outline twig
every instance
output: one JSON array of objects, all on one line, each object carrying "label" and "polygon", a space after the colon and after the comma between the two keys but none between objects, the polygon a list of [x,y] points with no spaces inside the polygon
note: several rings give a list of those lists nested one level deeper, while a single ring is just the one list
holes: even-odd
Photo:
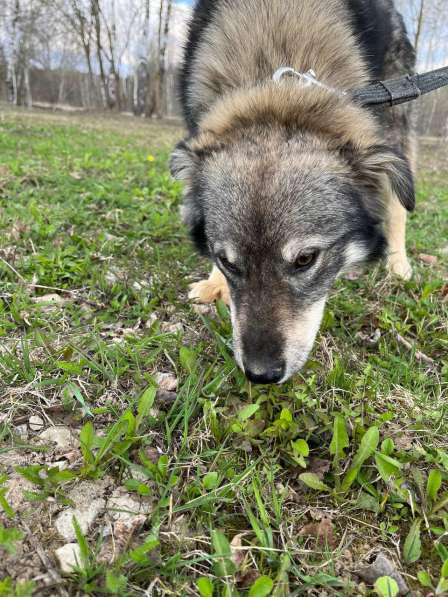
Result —
[{"label": "twig", "polygon": [[71,294],[77,292],[76,290],[63,289],[61,288],[30,283],[31,284],[28,284],[29,287],[35,289],[33,288],[48,290],[56,291],[58,292]]},{"label": "twig", "polygon": [[27,283],[26,281],[20,273],[11,265],[2,257],[0,255],[0,260],[19,278],[22,282],[26,284]]},{"label": "twig", "polygon": [[421,352],[415,349],[414,345],[399,334],[397,332],[396,337],[399,344],[400,344],[410,351],[415,351],[415,357],[417,361],[423,362],[429,365],[434,366],[435,362],[433,359]]}]

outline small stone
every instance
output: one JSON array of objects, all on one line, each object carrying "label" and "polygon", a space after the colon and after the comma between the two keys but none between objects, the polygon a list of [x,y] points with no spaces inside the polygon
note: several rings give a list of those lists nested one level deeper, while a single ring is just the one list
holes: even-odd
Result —
[{"label": "small stone", "polygon": [[39,438],[43,440],[55,443],[57,447],[63,450],[74,448],[78,445],[78,440],[69,428],[60,426],[54,426],[50,427],[39,434]]},{"label": "small stone", "polygon": [[162,390],[170,392],[174,392],[177,388],[178,384],[178,380],[173,374],[169,373],[164,373],[160,372],[155,375],[155,379],[158,385],[160,390]]},{"label": "small stone", "polygon": [[84,505],[82,508],[69,508],[60,513],[56,519],[55,526],[59,534],[66,540],[71,541],[77,537],[73,526],[73,518],[76,518],[83,534],[87,533],[100,512],[102,511],[105,506],[105,500],[101,498],[97,498],[95,502],[91,503],[87,510]]},{"label": "small stone", "polygon": [[211,317],[215,314],[216,310],[214,305],[205,304],[193,303],[191,307],[194,312],[199,315],[203,315]]},{"label": "small stone", "polygon": [[362,569],[357,573],[359,577],[370,585],[373,585],[380,578],[384,576],[388,576],[392,578],[397,582],[399,589],[399,595],[408,595],[409,589],[402,575],[398,571],[393,562],[384,554],[380,553],[377,556],[374,562],[368,566]]},{"label": "small stone", "polygon": [[157,402],[161,409],[171,406],[176,400],[177,398],[177,393],[175,392],[162,390],[158,390],[157,395]]},{"label": "small stone", "polygon": [[380,330],[378,329],[377,328],[373,334],[368,334],[361,331],[357,333],[355,337],[359,340],[361,344],[363,344],[371,346],[376,346],[379,342],[381,339],[382,335]]},{"label": "small stone", "polygon": [[58,461],[51,464],[50,468],[56,468],[56,466],[59,470],[63,470],[67,469],[68,464],[67,461],[63,460],[62,461]]},{"label": "small stone", "polygon": [[108,284],[112,286],[118,281],[118,277],[117,276],[113,271],[108,271],[105,276],[105,280],[107,283]]},{"label": "small stone", "polygon": [[36,415],[32,415],[29,419],[28,423],[29,427],[32,431],[40,431],[44,426],[44,422],[42,418]]},{"label": "small stone", "polygon": [[16,514],[17,514],[29,508],[30,503],[26,498],[25,491],[31,492],[34,491],[36,487],[33,483],[20,476],[9,478],[6,495],[5,496],[7,501]]},{"label": "small stone", "polygon": [[24,424],[16,427],[15,430],[16,434],[20,436],[22,439],[26,439],[28,436],[28,428],[26,424]]},{"label": "small stone", "polygon": [[62,574],[68,575],[72,573],[75,568],[81,565],[81,554],[79,545],[76,543],[70,543],[61,547],[54,552],[59,563]]},{"label": "small stone", "polygon": [[88,532],[99,515],[105,508],[106,502],[103,496],[108,481],[104,480],[94,482],[84,481],[75,486],[68,494],[68,498],[73,502],[74,507],[68,508],[62,511],[57,517],[55,521],[55,526],[61,536],[68,541],[73,541],[76,537],[73,525],[73,518],[75,516],[84,534]]},{"label": "small stone", "polygon": [[127,493],[122,493],[118,488],[113,494],[109,500],[107,506],[107,512],[114,522],[121,521],[131,524],[134,519],[144,514],[148,514],[151,509],[151,504],[143,500],[139,500],[133,496]]}]

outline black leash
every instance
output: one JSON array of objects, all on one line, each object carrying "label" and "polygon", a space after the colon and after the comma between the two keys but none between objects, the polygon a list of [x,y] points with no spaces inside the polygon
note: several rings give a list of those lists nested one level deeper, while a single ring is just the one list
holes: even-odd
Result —
[{"label": "black leash", "polygon": [[448,66],[425,74],[408,75],[399,79],[376,82],[362,89],[353,90],[351,94],[354,100],[364,106],[372,106],[386,104],[393,106],[417,99],[421,96],[448,85]]}]

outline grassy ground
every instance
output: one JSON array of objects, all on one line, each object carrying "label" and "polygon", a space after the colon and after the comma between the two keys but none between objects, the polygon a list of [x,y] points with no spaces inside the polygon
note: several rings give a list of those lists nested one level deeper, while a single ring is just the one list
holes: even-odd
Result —
[{"label": "grassy ground", "polygon": [[[187,284],[208,270],[193,252],[178,218],[180,188],[167,174],[169,147],[182,132],[172,124],[153,124],[126,118],[52,115],[3,111],[0,115],[0,439],[0,595],[275,595],[394,595],[407,586],[417,595],[448,594],[448,459],[447,374],[448,157],[445,145],[431,139],[422,143],[417,212],[411,217],[409,246],[416,276],[404,285],[387,278],[381,267],[357,281],[341,281],[334,291],[316,349],[303,375],[280,388],[251,387],[235,367],[230,350],[231,328],[225,307],[204,311],[186,302]],[[71,575],[61,575],[54,551],[69,541],[58,532],[61,513],[82,515],[75,509],[86,498],[92,517],[86,524],[76,523],[71,542],[79,545],[79,568]],[[73,434],[57,445],[52,441],[56,426]]]}]

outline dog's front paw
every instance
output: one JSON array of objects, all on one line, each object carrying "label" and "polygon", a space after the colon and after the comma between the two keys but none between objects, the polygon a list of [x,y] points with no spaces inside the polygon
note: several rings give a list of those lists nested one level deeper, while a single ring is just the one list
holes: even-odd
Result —
[{"label": "dog's front paw", "polygon": [[399,253],[388,256],[387,266],[390,273],[405,280],[411,280],[413,272],[412,267],[406,255],[407,254],[397,254]]},{"label": "dog's front paw", "polygon": [[230,304],[230,296],[228,286],[224,276],[218,270],[217,272],[213,272],[209,279],[198,282],[190,285],[189,299],[202,304],[210,304],[216,301],[221,300],[228,305]]}]

